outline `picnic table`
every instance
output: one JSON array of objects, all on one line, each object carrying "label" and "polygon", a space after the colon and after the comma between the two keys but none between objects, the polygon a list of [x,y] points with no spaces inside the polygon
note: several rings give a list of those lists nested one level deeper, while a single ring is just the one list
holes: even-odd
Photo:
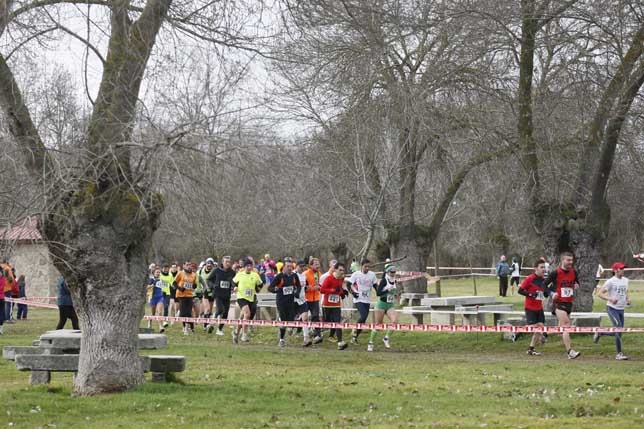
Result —
[{"label": "picnic table", "polygon": [[484,324],[485,313],[479,311],[487,306],[496,311],[511,310],[511,304],[497,303],[495,296],[455,296],[451,297],[427,297],[420,300],[420,306],[404,307],[403,312],[414,315],[421,314],[431,314],[431,324],[444,325],[453,325],[456,314],[462,315],[465,324],[471,324],[475,323]]},{"label": "picnic table", "polygon": [[[74,330],[58,330],[47,332],[34,341],[33,346],[4,346],[3,351],[3,358],[15,361],[17,368],[22,371],[31,371],[30,384],[48,384],[51,379],[51,372],[77,372],[82,331]],[[156,355],[140,356],[144,372],[152,372],[152,381],[165,381],[167,373],[182,372],[185,368],[185,356]],[[162,334],[139,334],[138,349],[155,350],[167,347],[167,337]]]}]

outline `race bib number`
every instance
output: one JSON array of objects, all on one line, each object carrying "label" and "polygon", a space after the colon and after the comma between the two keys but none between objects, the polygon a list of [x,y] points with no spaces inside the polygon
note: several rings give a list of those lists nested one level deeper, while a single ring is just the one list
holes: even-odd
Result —
[{"label": "race bib number", "polygon": [[230,287],[230,283],[227,281],[221,281],[219,287],[222,289],[229,289]]},{"label": "race bib number", "polygon": [[565,298],[569,298],[572,297],[574,293],[574,290],[575,289],[566,287],[567,288],[561,288],[561,297]]},{"label": "race bib number", "polygon": [[244,295],[247,297],[252,297],[253,295],[253,291],[252,289],[248,289],[244,291]]},{"label": "race bib number", "polygon": [[387,303],[394,303],[395,296],[393,295],[387,295]]},{"label": "race bib number", "polygon": [[165,283],[161,281],[157,281],[155,284],[156,289],[157,288],[158,288],[162,289],[165,284]]},{"label": "race bib number", "polygon": [[328,295],[328,302],[331,303],[339,303],[340,301],[340,297],[339,295],[331,294],[332,295]]},{"label": "race bib number", "polygon": [[184,283],[183,286],[186,290],[192,290],[194,286],[193,285],[192,283]]},{"label": "race bib number", "polygon": [[294,290],[293,286],[286,286],[282,288],[282,291],[283,295],[292,295],[294,291]]},{"label": "race bib number", "polygon": [[364,290],[360,292],[360,297],[363,298],[368,298],[370,297],[369,292],[368,290]]}]

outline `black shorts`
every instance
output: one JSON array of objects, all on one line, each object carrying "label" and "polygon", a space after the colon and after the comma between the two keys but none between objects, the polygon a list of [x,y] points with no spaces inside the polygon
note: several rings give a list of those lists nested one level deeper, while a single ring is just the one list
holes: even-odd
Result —
[{"label": "black shorts", "polygon": [[572,311],[572,303],[570,302],[556,302],[554,306],[555,309],[558,309],[564,311],[569,315]]},{"label": "black shorts", "polygon": [[237,299],[237,303],[241,309],[242,308],[245,306],[248,306],[252,309],[255,303],[256,302],[252,302],[245,299]]},{"label": "black shorts", "polygon": [[518,286],[520,283],[520,277],[511,277],[510,286],[511,284],[511,286],[516,284]]},{"label": "black shorts", "polygon": [[539,323],[545,324],[545,316],[543,310],[539,310],[537,311],[525,309],[526,324],[529,325],[535,325]]}]

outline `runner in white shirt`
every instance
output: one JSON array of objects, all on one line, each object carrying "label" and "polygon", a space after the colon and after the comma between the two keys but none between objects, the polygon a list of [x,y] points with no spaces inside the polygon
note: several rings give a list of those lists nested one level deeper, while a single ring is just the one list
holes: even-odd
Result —
[{"label": "runner in white shirt", "polygon": [[[351,292],[354,298],[354,304],[359,313],[358,323],[365,323],[369,315],[371,300],[371,295],[372,289],[378,285],[378,281],[374,272],[370,271],[370,261],[364,258],[361,262],[361,267],[359,271],[353,273],[348,281]],[[358,344],[358,337],[362,331],[359,329],[352,332],[351,343]]]},{"label": "runner in white shirt", "polygon": [[[624,271],[625,265],[619,261],[613,264],[612,269],[614,276],[607,280],[598,292],[598,297],[607,301],[607,313],[614,327],[619,328],[624,327],[624,308],[631,303],[628,293],[628,280],[624,275]],[[593,339],[596,344],[602,336],[614,336],[615,340],[617,353],[616,360],[626,360],[629,358],[622,353],[622,343],[620,331],[613,333],[595,333]]]},{"label": "runner in white shirt", "polygon": [[[309,312],[305,294],[305,287],[301,287],[299,295],[295,297],[296,313],[296,321],[298,317],[301,322],[309,322]],[[301,260],[297,262],[295,271],[299,278],[301,285],[307,285],[306,278],[304,271],[308,266],[308,262]],[[303,347],[308,347],[312,345],[312,342],[309,337],[309,328],[305,326],[302,329],[304,339],[303,340]]]}]

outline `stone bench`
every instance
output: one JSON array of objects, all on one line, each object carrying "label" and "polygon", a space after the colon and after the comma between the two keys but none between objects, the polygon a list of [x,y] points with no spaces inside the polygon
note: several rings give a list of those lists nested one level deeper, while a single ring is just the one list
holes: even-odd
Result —
[{"label": "stone bench", "polygon": [[15,360],[15,356],[21,354],[21,355],[34,354],[77,354],[79,349],[67,349],[56,347],[27,346],[4,346],[3,349],[3,358],[6,360]]},{"label": "stone bench", "polygon": [[[51,372],[77,372],[78,368],[79,358],[79,354],[15,354],[15,360],[17,369],[21,371],[31,371],[30,383],[33,385],[38,384],[48,384],[51,379]],[[141,356],[144,372],[152,372],[152,381],[165,381],[167,373],[182,372],[185,370],[185,356],[156,355]]]},{"label": "stone bench", "polygon": [[[67,349],[80,349],[81,337],[81,331],[63,330],[58,330],[56,331],[50,331],[40,336],[39,340],[35,341],[33,346],[57,347]],[[167,337],[163,334],[138,334],[138,349],[159,349],[167,347]]]},{"label": "stone bench", "polygon": [[494,322],[494,326],[496,326],[500,320],[504,319],[507,312],[513,311],[513,304],[497,303],[494,304],[487,304],[475,306],[456,306],[455,309],[456,313],[461,312],[463,321],[463,325],[478,325],[482,326],[486,324],[486,315],[489,313],[493,314]]},{"label": "stone bench", "polygon": [[[400,300],[399,302],[400,306],[407,306],[411,307],[420,306],[423,299],[435,297],[437,296],[435,294],[423,293],[419,293],[403,292],[400,296]],[[420,324],[424,324],[424,314],[420,312],[415,313],[409,313],[413,319],[413,323]]]}]

